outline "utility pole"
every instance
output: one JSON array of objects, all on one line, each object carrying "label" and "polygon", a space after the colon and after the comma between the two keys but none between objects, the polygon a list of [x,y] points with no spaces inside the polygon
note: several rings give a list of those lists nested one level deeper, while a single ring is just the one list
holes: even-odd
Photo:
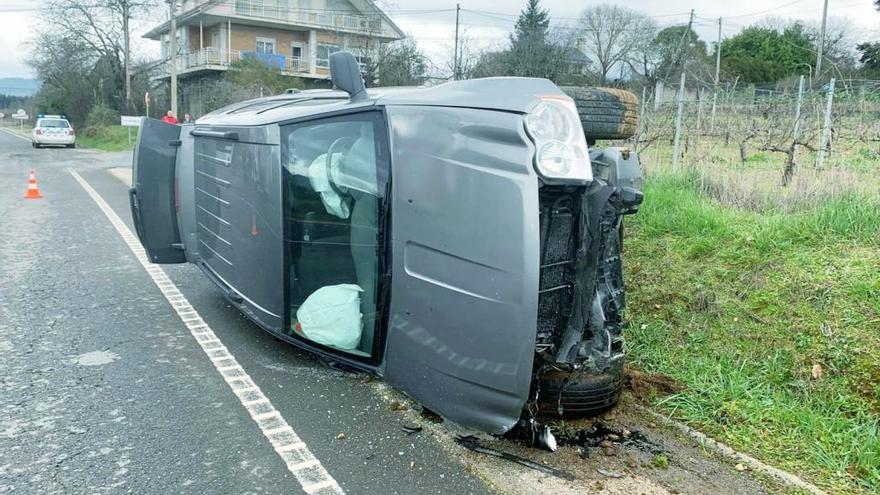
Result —
[{"label": "utility pole", "polygon": [[718,37],[716,45],[716,60],[715,75],[713,91],[713,95],[710,124],[710,133],[714,132],[716,112],[717,97],[720,79],[721,42],[722,40],[722,18],[718,17]]},{"label": "utility pole", "polygon": [[456,15],[455,34],[454,49],[453,72],[453,80],[459,80],[459,26],[460,8],[460,4],[456,4]]},{"label": "utility pole", "polygon": [[695,13],[694,9],[691,9],[687,28],[680,39],[674,55],[675,55],[674,63],[668,68],[663,79],[668,79],[675,68],[680,66],[682,71],[685,71],[686,67],[686,58],[684,55],[686,51],[684,45],[686,44],[685,41],[688,38],[692,31],[692,27]]},{"label": "utility pole", "polygon": [[133,106],[131,96],[131,81],[130,58],[130,35],[129,28],[130,6],[129,0],[122,0],[121,4],[123,20],[124,42],[125,88],[125,99],[127,109],[131,110]]},{"label": "utility pole", "polygon": [[170,10],[170,58],[171,96],[170,109],[175,117],[177,116],[177,52],[176,33],[177,29],[176,22],[176,0],[169,0]]},{"label": "utility pole", "polygon": [[818,80],[820,76],[825,38],[828,6],[828,0],[824,0],[823,14],[822,19],[819,39],[817,47],[817,59],[815,73],[815,78]]}]

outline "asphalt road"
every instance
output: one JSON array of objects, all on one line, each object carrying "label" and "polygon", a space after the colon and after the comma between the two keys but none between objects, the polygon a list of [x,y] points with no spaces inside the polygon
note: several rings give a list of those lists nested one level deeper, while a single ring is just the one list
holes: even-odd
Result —
[{"label": "asphalt road", "polygon": [[[300,483],[105,215],[68,169],[74,169],[131,229],[126,187],[106,170],[128,164],[129,155],[62,149],[33,149],[27,141],[0,130],[0,493],[66,494],[93,493],[303,493]],[[391,412],[365,377],[332,370],[289,345],[272,338],[227,304],[218,290],[192,265],[164,266],[166,273],[337,484],[345,493],[490,493],[483,482],[467,470],[462,462],[425,434],[406,435],[404,416]],[[28,171],[35,170],[44,199],[24,200]]]}]

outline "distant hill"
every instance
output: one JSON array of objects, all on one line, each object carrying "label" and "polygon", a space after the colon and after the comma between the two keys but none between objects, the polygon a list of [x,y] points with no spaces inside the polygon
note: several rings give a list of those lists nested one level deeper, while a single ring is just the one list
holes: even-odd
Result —
[{"label": "distant hill", "polygon": [[15,96],[34,96],[40,87],[40,83],[38,80],[34,79],[11,77],[0,78],[0,94],[3,94]]}]

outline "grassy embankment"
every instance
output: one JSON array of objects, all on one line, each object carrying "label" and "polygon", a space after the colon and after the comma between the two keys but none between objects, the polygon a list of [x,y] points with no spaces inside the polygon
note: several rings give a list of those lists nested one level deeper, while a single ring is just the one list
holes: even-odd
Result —
[{"label": "grassy embankment", "polygon": [[627,219],[625,262],[630,326],[627,332],[631,364],[646,371],[668,375],[686,387],[683,392],[654,400],[660,409],[764,461],[800,475],[834,493],[877,493],[880,489],[880,178],[880,164],[871,150],[860,150],[847,159],[839,156],[829,171],[798,169],[795,183],[784,189],[779,186],[782,165],[777,156],[757,155],[744,164],[717,155],[677,173],[648,164],[644,205],[638,215]]},{"label": "grassy embankment", "polygon": [[89,127],[77,131],[77,147],[95,149],[105,151],[122,151],[132,149],[136,143],[138,128],[131,128],[131,145],[129,145],[128,134],[129,128],[118,125],[111,126]]}]

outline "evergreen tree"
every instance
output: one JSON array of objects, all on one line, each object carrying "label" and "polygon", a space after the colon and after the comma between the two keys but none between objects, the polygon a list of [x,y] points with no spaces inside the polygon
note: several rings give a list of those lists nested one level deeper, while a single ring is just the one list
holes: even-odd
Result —
[{"label": "evergreen tree", "polygon": [[539,7],[539,0],[529,0],[525,9],[521,11],[520,15],[515,25],[515,30],[511,37],[512,47],[515,49],[517,45],[526,44],[545,44],[550,22],[548,11]]}]

